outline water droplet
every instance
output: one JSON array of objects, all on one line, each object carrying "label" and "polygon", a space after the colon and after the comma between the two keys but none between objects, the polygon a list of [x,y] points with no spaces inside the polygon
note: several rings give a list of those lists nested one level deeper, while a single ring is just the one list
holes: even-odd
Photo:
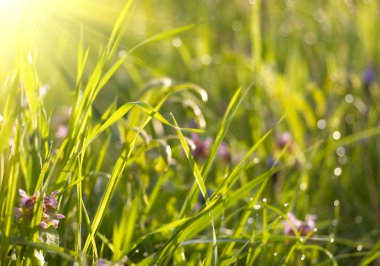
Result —
[{"label": "water droplet", "polygon": [[356,120],[354,116],[351,114],[349,114],[345,116],[345,119],[346,123],[351,124],[355,123],[355,119]]},{"label": "water droplet", "polygon": [[310,45],[314,45],[318,40],[317,35],[313,32],[309,32],[304,35],[304,40],[306,44]]},{"label": "water droplet", "polygon": [[302,237],[301,236],[299,240],[301,243],[304,242],[304,238]]},{"label": "water droplet", "polygon": [[261,207],[261,205],[257,204],[255,206],[254,204],[254,209],[257,210],[259,210]]},{"label": "water droplet", "polygon": [[172,44],[173,46],[178,48],[178,47],[182,46],[182,40],[179,38],[175,38],[172,40]]},{"label": "water droplet", "polygon": [[346,164],[348,160],[347,156],[344,155],[344,156],[338,158],[338,162],[342,165]]},{"label": "water droplet", "polygon": [[304,261],[306,257],[304,254],[303,255],[302,253],[301,260]]},{"label": "water droplet", "polygon": [[169,87],[172,86],[173,83],[171,79],[169,78],[164,78],[163,80],[163,84],[165,87]]},{"label": "water droplet", "polygon": [[322,130],[323,129],[325,129],[327,125],[327,123],[325,119],[321,119],[317,121],[317,127]]},{"label": "water droplet", "polygon": [[279,254],[276,252],[272,254],[274,255],[272,256],[277,256]]},{"label": "water droplet", "polygon": [[334,175],[338,177],[339,176],[341,176],[342,172],[342,168],[340,167],[336,167],[334,170]]},{"label": "water droplet", "polygon": [[320,8],[316,10],[313,15],[314,19],[320,23],[322,23],[326,21],[328,17],[324,10]]},{"label": "water droplet", "polygon": [[318,230],[319,229],[315,228],[312,230],[316,233]]},{"label": "water droplet", "polygon": [[283,206],[286,207],[290,204],[287,202],[286,204],[285,202]]},{"label": "water droplet", "polygon": [[345,101],[350,104],[351,102],[352,104],[354,100],[354,96],[351,94],[347,94],[345,97]]},{"label": "water droplet", "polygon": [[120,50],[118,54],[119,57],[121,58],[126,56],[127,54],[128,53],[124,50]]},{"label": "water droplet", "polygon": [[136,248],[135,253],[139,253],[139,249],[137,249]]},{"label": "water droplet", "polygon": [[253,158],[252,162],[255,164],[259,163],[260,161],[261,160],[257,157]]},{"label": "water droplet", "polygon": [[252,217],[249,217],[247,221],[249,225],[250,224],[253,224],[254,220]]},{"label": "water droplet", "polygon": [[339,140],[341,137],[341,133],[338,131],[334,131],[333,134],[333,139],[335,140]]},{"label": "water droplet", "polygon": [[280,34],[284,36],[288,36],[292,31],[292,25],[290,23],[286,22],[285,22],[281,24],[279,30],[280,30]]},{"label": "water droplet", "polygon": [[357,248],[358,253],[359,252],[362,251],[363,247],[362,245],[358,245]]},{"label": "water droplet", "polygon": [[150,254],[148,252],[144,252],[143,255],[145,257],[146,257]]},{"label": "water droplet", "polygon": [[337,148],[336,151],[337,156],[341,157],[344,156],[346,151],[344,147],[341,146]]},{"label": "water droplet", "polygon": [[307,184],[303,182],[303,183],[300,184],[300,189],[304,191],[305,190],[307,189]]},{"label": "water droplet", "polygon": [[330,241],[332,243],[334,243],[335,239],[333,238],[331,238]]},{"label": "water droplet", "polygon": [[338,220],[334,219],[333,221],[332,219],[332,224],[333,226],[337,226],[338,224]]},{"label": "water droplet", "polygon": [[201,61],[203,65],[209,65],[212,61],[212,57],[210,55],[206,54],[201,57]]},{"label": "water droplet", "polygon": [[265,203],[267,202],[267,199],[265,198],[264,197],[262,201]]},{"label": "water droplet", "polygon": [[243,26],[243,23],[241,21],[237,20],[236,20],[232,22],[232,28],[234,31],[238,31],[242,30]]},{"label": "water droplet", "polygon": [[334,203],[335,208],[336,207],[340,205],[340,204],[339,200],[335,200]]}]

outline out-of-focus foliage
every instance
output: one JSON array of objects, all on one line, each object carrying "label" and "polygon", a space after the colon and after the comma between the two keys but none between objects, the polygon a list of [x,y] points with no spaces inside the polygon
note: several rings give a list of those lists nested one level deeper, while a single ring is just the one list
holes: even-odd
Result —
[{"label": "out-of-focus foliage", "polygon": [[[70,265],[74,262],[102,265],[120,264],[219,265],[286,265],[330,264],[352,265],[378,263],[380,210],[379,188],[380,58],[380,4],[377,0],[343,1],[207,0],[203,1],[39,0],[0,0],[0,237],[0,264]],[[53,222],[59,216],[59,225],[41,229],[41,221]],[[45,199],[55,200],[47,213]],[[18,194],[19,189],[25,190],[21,199]]]}]

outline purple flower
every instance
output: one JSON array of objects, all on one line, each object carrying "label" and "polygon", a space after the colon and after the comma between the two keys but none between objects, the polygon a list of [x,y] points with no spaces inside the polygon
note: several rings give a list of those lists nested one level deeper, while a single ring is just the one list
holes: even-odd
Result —
[{"label": "purple flower", "polygon": [[284,221],[285,227],[284,231],[285,235],[291,236],[295,235],[293,227],[298,231],[301,236],[306,236],[313,232],[315,228],[315,224],[316,216],[314,215],[310,215],[305,222],[298,220],[293,213],[289,213],[287,214],[288,220]]},{"label": "purple flower", "polygon": [[41,228],[46,229],[48,228],[48,224],[44,221],[40,221],[42,222],[40,224]]},{"label": "purple flower", "polygon": [[28,196],[24,190],[20,189],[19,188],[19,193],[21,197],[20,204],[21,208],[22,207],[28,208],[27,209],[32,211],[34,208],[35,203],[38,196],[39,196],[39,192],[35,192],[33,196]]},{"label": "purple flower", "polygon": [[223,161],[227,163],[231,162],[231,153],[228,146],[225,142],[222,142],[219,147],[218,151],[218,155]]},{"label": "purple flower", "polygon": [[376,79],[376,75],[374,69],[372,67],[368,67],[363,73],[363,77],[362,77],[364,85],[366,88],[370,86],[375,80]]},{"label": "purple flower", "polygon": [[57,207],[57,202],[55,198],[55,195],[56,197],[58,191],[56,190],[52,192],[51,195],[47,197],[45,195],[43,202],[43,207],[45,212],[52,211],[50,210],[55,210]]},{"label": "purple flower", "polygon": [[292,137],[290,133],[289,132],[285,132],[278,135],[277,134],[276,142],[276,146],[281,150],[285,148],[287,146],[288,151],[291,151],[292,149],[291,145],[292,143]]},{"label": "purple flower", "polygon": [[68,134],[68,126],[66,125],[59,125],[56,132],[55,136],[59,139],[65,139]]},{"label": "purple flower", "polygon": [[15,213],[16,218],[19,219],[23,216],[32,217],[34,208],[37,198],[40,194],[39,192],[35,192],[33,196],[28,196],[24,190],[20,189],[19,188],[19,193],[21,197],[20,204],[20,208],[16,208],[18,209]]},{"label": "purple flower", "polygon": [[52,123],[56,129],[56,133],[55,134],[56,138],[61,139],[63,139],[67,137],[68,133],[68,126],[71,115],[71,107],[63,107],[59,109],[57,114],[53,117],[52,122]]},{"label": "purple flower", "polygon": [[21,208],[14,208],[14,212],[15,214],[16,220],[18,220],[22,217],[23,213]]},{"label": "purple flower", "polygon": [[65,216],[61,214],[56,214],[56,218],[58,219],[62,219],[66,217]]},{"label": "purple flower", "polygon": [[[56,199],[57,191],[53,191],[48,197],[44,195],[43,200],[43,211],[41,220],[40,224],[41,228],[46,229],[50,226],[54,226],[54,228],[58,229],[59,220],[65,218],[65,216],[61,214],[55,213],[58,206]],[[36,202],[37,198],[40,194],[39,192],[35,192],[33,196],[28,196],[24,190],[19,189],[19,193],[21,197],[20,204],[20,208],[14,208],[15,218],[19,221],[24,219],[22,218],[29,218],[29,219],[33,216],[34,206]]]},{"label": "purple flower", "polygon": [[197,159],[203,159],[207,157],[209,152],[209,148],[211,145],[212,139],[210,138],[206,138],[205,140],[201,140],[198,134],[192,133],[191,136],[191,138],[194,144],[194,149],[193,147],[192,153],[193,157]]}]

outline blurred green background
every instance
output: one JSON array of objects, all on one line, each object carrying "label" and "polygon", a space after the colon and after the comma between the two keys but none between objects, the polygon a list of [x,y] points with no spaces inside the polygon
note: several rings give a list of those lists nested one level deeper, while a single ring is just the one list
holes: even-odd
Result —
[{"label": "blurred green background", "polygon": [[[283,208],[284,204],[301,218],[310,213],[317,215],[318,235],[368,243],[367,250],[375,247],[379,238],[380,210],[380,166],[379,162],[380,88],[380,3],[376,0],[305,1],[299,0],[204,0],[200,1],[156,0],[134,1],[128,24],[113,62],[127,53],[137,44],[162,32],[188,25],[194,26],[177,35],[144,45],[133,51],[96,99],[93,106],[93,120],[98,121],[107,108],[114,102],[118,106],[127,102],[141,100],[154,104],[157,98],[154,93],[145,93],[149,87],[159,91],[172,84],[191,82],[205,89],[208,95],[207,103],[191,94],[173,97],[159,111],[169,120],[171,112],[181,126],[190,127],[194,121],[206,121],[200,139],[215,138],[230,100],[238,88],[245,88],[254,83],[234,117],[225,139],[232,156],[231,162],[217,161],[206,183],[207,187],[214,190],[221,184],[223,177],[268,130],[274,129],[274,134],[267,138],[250,159],[252,166],[247,169],[236,186],[242,186],[271,167],[271,160],[278,160],[277,165],[284,166],[268,184],[262,196],[275,206]],[[14,8],[10,7],[3,17],[3,37],[0,52],[2,80],[12,68],[17,68],[16,49],[22,47],[32,52],[40,82],[48,88],[44,101],[47,113],[53,117],[60,112],[61,107],[71,105],[74,99],[77,74],[77,53],[80,39],[85,48],[90,47],[89,58],[83,75],[85,82],[97,62],[97,55],[106,42],[124,1],[37,1],[33,10],[22,10],[23,27],[16,26],[12,16]],[[149,226],[140,225],[140,233],[174,220],[192,183],[192,174],[179,147],[172,147],[176,164],[165,173],[164,190],[143,218],[147,219]],[[120,189],[132,191],[141,185],[147,195],[152,192],[162,173],[154,167],[147,152],[147,160]],[[126,135],[127,127],[138,125],[139,121],[125,119],[112,129],[111,144],[101,171],[109,173]],[[175,132],[152,123],[147,129],[147,134],[153,138],[164,139]],[[118,218],[118,214],[125,206],[121,195],[110,210],[110,221]],[[329,249],[335,254],[351,253],[356,250],[341,243]],[[90,197],[93,183],[84,190],[90,204],[97,202]],[[290,138],[285,149],[279,143],[284,135]],[[103,225],[105,236],[113,229]],[[69,244],[72,238],[65,236],[62,241]],[[163,205],[166,209],[164,214],[160,212]],[[199,159],[199,165],[203,165],[205,160]],[[355,263],[349,259],[342,263]],[[89,210],[90,217],[95,210]]]}]

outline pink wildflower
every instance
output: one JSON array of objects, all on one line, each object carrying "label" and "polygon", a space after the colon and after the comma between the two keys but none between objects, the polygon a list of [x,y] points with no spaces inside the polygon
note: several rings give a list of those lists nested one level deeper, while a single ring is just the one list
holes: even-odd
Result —
[{"label": "pink wildflower", "polygon": [[284,233],[289,236],[293,236],[295,235],[293,227],[298,231],[301,236],[305,236],[310,234],[309,233],[314,231],[315,227],[315,223],[316,217],[315,215],[310,215],[305,222],[298,220],[293,213],[289,213],[287,214],[288,220],[284,221],[285,226]]},{"label": "pink wildflower", "polygon": [[[57,206],[58,206],[57,202],[55,198],[57,194],[57,191],[53,191],[48,197],[44,195],[43,202],[43,211],[40,226],[46,230],[49,226],[53,226],[57,229],[59,222],[59,220],[65,218],[65,216],[61,214],[56,213]],[[30,218],[33,216],[34,206],[36,202],[37,198],[40,194],[39,192],[35,192],[33,196],[28,196],[24,190],[19,189],[19,193],[21,197],[20,204],[20,208],[14,208],[14,212],[15,214],[16,220],[21,220],[23,217]]]}]

